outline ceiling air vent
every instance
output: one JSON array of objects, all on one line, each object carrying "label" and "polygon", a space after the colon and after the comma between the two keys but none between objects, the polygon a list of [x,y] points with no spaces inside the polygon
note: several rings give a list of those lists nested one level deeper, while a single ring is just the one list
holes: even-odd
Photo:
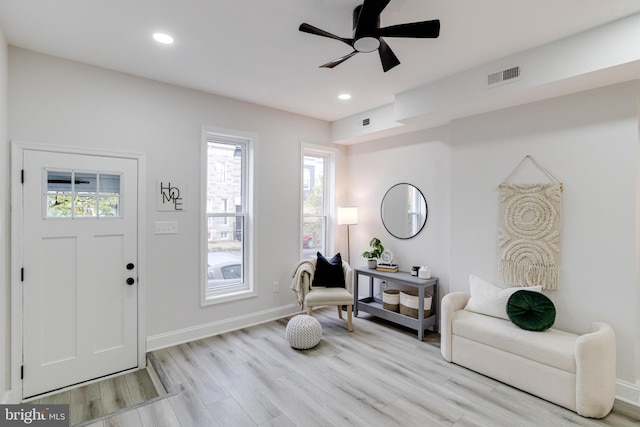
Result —
[{"label": "ceiling air vent", "polygon": [[487,84],[489,87],[503,83],[505,83],[511,80],[516,79],[520,77],[521,71],[520,66],[510,68],[487,75]]}]

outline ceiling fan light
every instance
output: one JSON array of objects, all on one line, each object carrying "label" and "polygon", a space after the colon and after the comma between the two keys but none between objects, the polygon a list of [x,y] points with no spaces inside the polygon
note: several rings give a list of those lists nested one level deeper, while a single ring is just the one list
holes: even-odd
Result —
[{"label": "ceiling fan light", "polygon": [[378,49],[380,45],[380,40],[374,37],[363,37],[356,40],[353,45],[354,49],[359,52],[363,52],[365,53],[374,51]]}]

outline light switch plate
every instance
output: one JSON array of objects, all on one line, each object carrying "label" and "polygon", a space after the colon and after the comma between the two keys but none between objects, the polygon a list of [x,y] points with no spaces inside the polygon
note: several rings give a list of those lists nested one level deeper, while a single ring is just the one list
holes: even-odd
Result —
[{"label": "light switch plate", "polygon": [[155,221],[155,234],[178,234],[178,221]]}]

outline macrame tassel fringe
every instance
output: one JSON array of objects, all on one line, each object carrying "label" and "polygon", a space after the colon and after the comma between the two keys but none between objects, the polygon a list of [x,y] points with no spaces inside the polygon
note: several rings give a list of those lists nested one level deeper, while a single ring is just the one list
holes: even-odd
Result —
[{"label": "macrame tassel fringe", "polygon": [[558,288],[560,267],[556,265],[549,265],[533,264],[525,262],[518,262],[514,261],[500,260],[499,267],[499,277],[505,283],[512,286],[530,286],[541,285],[544,290],[555,290]]}]

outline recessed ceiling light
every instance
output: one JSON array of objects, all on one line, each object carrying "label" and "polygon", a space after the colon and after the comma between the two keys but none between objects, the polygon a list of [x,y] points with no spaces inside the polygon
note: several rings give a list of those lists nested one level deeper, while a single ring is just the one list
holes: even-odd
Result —
[{"label": "recessed ceiling light", "polygon": [[343,93],[337,96],[341,100],[349,100],[351,97],[351,95],[347,93]]},{"label": "recessed ceiling light", "polygon": [[173,37],[165,33],[155,33],[154,32],[153,37],[157,42],[165,44],[172,44],[174,41]]}]

